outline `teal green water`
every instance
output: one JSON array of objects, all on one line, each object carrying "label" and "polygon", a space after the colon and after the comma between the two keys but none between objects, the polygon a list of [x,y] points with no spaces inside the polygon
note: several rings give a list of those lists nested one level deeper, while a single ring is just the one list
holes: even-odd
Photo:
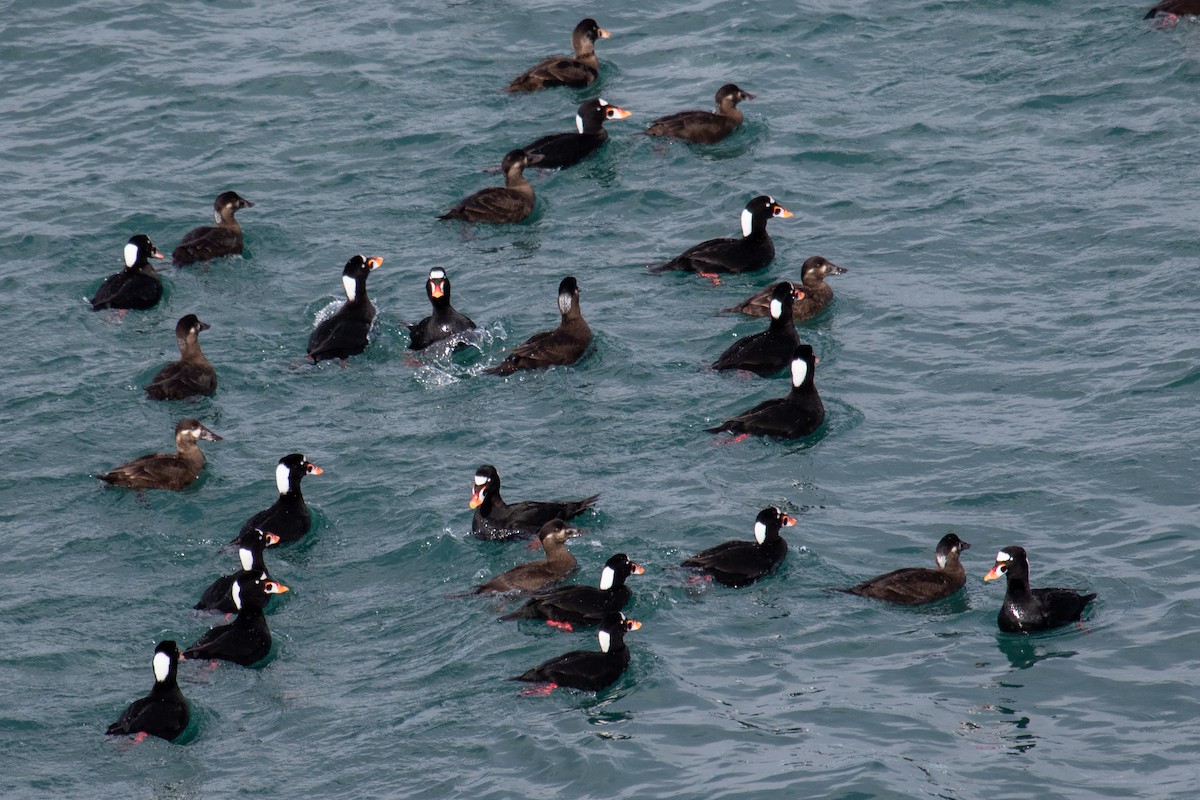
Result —
[{"label": "teal green water", "polygon": [[[555,3],[101,2],[4,3],[0,34],[0,290],[2,294],[0,428],[0,796],[42,797],[771,798],[1195,798],[1198,789],[1200,573],[1194,462],[1200,432],[1195,135],[1200,126],[1200,28],[1154,29],[1139,4],[917,2],[880,3],[678,2],[572,9]],[[573,550],[589,583],[609,554],[623,550],[648,569],[633,580],[632,668],[611,690],[524,698],[506,677],[595,638],[497,622],[504,602],[448,597],[532,554],[470,537],[470,476],[481,462],[499,466],[509,500],[603,494]],[[298,450],[327,471],[304,482],[318,524],[306,543],[267,555],[274,574],[293,588],[270,617],[276,652],[262,670],[182,665],[195,722],[187,744],[124,744],[101,733],[151,683],[151,648],[162,637],[190,643],[212,622],[188,610],[208,581],[235,566],[218,548],[274,496],[274,462]],[[701,429],[786,388],[786,381],[712,374],[702,367],[763,322],[715,314],[816,253],[846,267],[832,312],[801,328],[817,350],[829,424],[812,442],[719,444]],[[498,90],[536,58],[566,49],[573,24],[591,14],[614,35],[599,45],[602,96],[633,111],[599,155],[570,172],[533,174],[539,206],[528,225],[464,230],[435,216],[496,176],[481,173],[511,148],[571,125],[576,104],[596,91],[507,96]],[[138,231],[169,251],[227,188],[247,196],[245,257],[164,273],[168,294],[156,309],[124,316],[91,313],[86,301]],[[994,622],[1004,588],[981,581],[997,548],[1015,543],[1030,551],[1034,582],[1099,592],[1085,626],[1028,638],[1000,636]],[[779,255],[769,270],[722,283],[645,270],[702,239],[736,234],[739,210],[756,193],[771,193],[797,216],[771,223]],[[799,514],[783,570],[752,588],[698,590],[676,566],[684,556],[728,538],[749,537],[755,512],[770,503]],[[309,330],[340,293],[340,266],[358,252],[386,258],[369,285],[382,322],[367,353],[346,365],[302,363]],[[825,591],[896,567],[931,563],[935,541],[951,529],[971,543],[965,595],[929,609],[897,609]],[[202,481],[185,492],[137,495],[103,487],[93,476],[136,455],[168,447],[175,419],[195,415],[220,434]],[[580,365],[506,380],[479,374],[510,346],[555,323],[555,287],[565,274],[578,277],[596,344]],[[450,271],[456,305],[487,330],[480,351],[415,363],[400,323],[426,314],[423,279],[433,264]],[[754,93],[744,128],[723,145],[701,150],[628,136],[660,114],[707,105],[728,80]],[[190,311],[213,325],[201,340],[221,379],[217,395],[188,404],[147,402],[140,386],[174,354],[173,323]]]}]

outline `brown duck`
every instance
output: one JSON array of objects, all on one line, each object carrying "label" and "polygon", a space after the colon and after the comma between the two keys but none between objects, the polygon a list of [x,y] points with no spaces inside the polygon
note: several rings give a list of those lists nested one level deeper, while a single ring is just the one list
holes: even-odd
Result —
[{"label": "brown duck", "polygon": [[105,482],[137,490],[154,489],[181,490],[194,482],[205,465],[205,457],[196,443],[200,439],[219,441],[223,438],[214,433],[197,420],[188,418],[178,422],[175,429],[176,454],[149,454],[117,467],[98,477]]},{"label": "brown duck", "polygon": [[236,210],[254,206],[252,202],[243,198],[233,191],[225,191],[214,199],[214,226],[197,227],[185,235],[172,254],[172,264],[176,267],[229,255],[241,254],[243,250],[243,232],[235,217]]},{"label": "brown duck", "polygon": [[566,548],[567,538],[580,535],[579,530],[569,527],[562,519],[555,519],[546,523],[539,532],[538,537],[546,555],[545,559],[521,564],[499,575],[476,587],[474,594],[520,591],[534,592],[549,588],[565,580],[577,567],[577,560]]},{"label": "brown duck", "polygon": [[664,136],[700,144],[712,144],[721,141],[742,124],[744,115],[736,106],[743,100],[755,99],[755,95],[746,92],[733,84],[725,84],[715,94],[716,111],[687,110],[656,119],[643,133],[650,136]]},{"label": "brown duck", "polygon": [[870,579],[848,589],[838,589],[843,592],[904,605],[917,605],[935,602],[950,597],[962,589],[966,580],[966,573],[960,561],[960,553],[970,548],[970,544],[960,539],[956,534],[950,533],[941,538],[936,549],[937,569],[919,568],[904,568]]},{"label": "brown duck", "polygon": [[515,78],[504,91],[511,92],[530,92],[557,86],[567,86],[573,88],[583,88],[594,82],[598,76],[599,63],[594,51],[594,44],[598,38],[610,38],[611,34],[598,26],[594,18],[583,19],[572,32],[573,57],[553,56],[545,59]]},{"label": "brown duck", "polygon": [[211,364],[202,352],[198,340],[198,333],[211,327],[200,320],[195,314],[188,314],[178,321],[175,333],[178,347],[181,355],[180,359],[163,367],[145,388],[150,400],[180,400],[199,395],[212,395],[217,387],[217,376]]},{"label": "brown duck", "polygon": [[558,294],[558,305],[562,319],[557,329],[538,333],[516,348],[497,366],[485,371],[490,374],[507,375],[521,369],[539,369],[557,365],[567,365],[575,363],[586,351],[592,339],[592,332],[582,315],[579,304],[580,292],[575,277],[565,277],[560,284]]},{"label": "brown duck", "polygon": [[[837,265],[820,256],[814,256],[807,259],[802,266],[802,276],[801,287],[805,297],[796,300],[793,306],[793,318],[797,321],[807,320],[815,317],[821,313],[831,304],[833,297],[833,290],[825,281],[826,276],[845,274],[848,270]],[[769,316],[772,287],[768,286],[737,305],[723,310],[727,312],[740,313],[757,317]]]},{"label": "brown duck", "polygon": [[444,220],[454,220],[458,219],[476,222],[513,223],[522,221],[532,213],[536,201],[533,188],[523,174],[525,168],[542,160],[542,156],[529,154],[521,150],[514,150],[505,155],[500,168],[505,176],[505,186],[485,188],[461,200],[451,209],[438,218]]}]

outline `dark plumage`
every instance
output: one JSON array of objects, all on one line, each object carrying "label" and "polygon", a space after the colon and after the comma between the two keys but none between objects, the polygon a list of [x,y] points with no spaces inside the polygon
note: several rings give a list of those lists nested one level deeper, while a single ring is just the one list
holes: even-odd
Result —
[{"label": "dark plumage", "polygon": [[306,460],[302,454],[294,453],[281,458],[276,467],[275,474],[279,497],[270,507],[255,514],[242,525],[237,542],[250,535],[257,528],[276,537],[276,541],[270,542],[270,546],[283,542],[293,542],[302,538],[311,529],[311,515],[301,492],[301,479],[307,474],[320,475],[324,473],[320,467]]},{"label": "dark plumage", "polygon": [[653,273],[673,270],[694,272],[706,276],[712,276],[718,273],[741,273],[763,269],[771,263],[775,254],[775,248],[767,230],[767,221],[774,217],[790,218],[793,214],[776,203],[770,196],[762,195],[751,200],[742,212],[741,219],[743,236],[739,239],[723,238],[708,240],[690,248],[675,258],[657,267],[651,268]]},{"label": "dark plumage", "polygon": [[574,627],[599,624],[606,614],[622,610],[631,597],[631,592],[625,584],[626,578],[632,574],[643,574],[645,569],[630,560],[623,552],[610,557],[602,571],[599,588],[583,585],[573,585],[546,590],[536,594],[517,610],[500,618],[505,620],[520,619],[539,619],[569,631]]},{"label": "dark plumage", "polygon": [[788,395],[782,398],[765,401],[715,427],[705,430],[712,433],[726,431],[788,439],[800,438],[816,431],[824,420],[824,408],[813,381],[816,359],[810,345],[802,344],[796,348],[791,365],[792,388]]},{"label": "dark plumage", "polygon": [[626,618],[624,614],[617,612],[605,616],[601,622],[598,637],[600,645],[600,651],[572,651],[549,660],[512,679],[529,682],[548,682],[551,689],[562,686],[589,691],[598,691],[617,681],[629,665],[630,655],[623,638],[626,631],[639,630],[641,622]]},{"label": "dark plumage", "polygon": [[113,309],[148,309],[157,304],[162,296],[163,288],[160,276],[150,263],[149,259],[164,259],[163,255],[145,235],[139,234],[130,238],[124,249],[125,269],[105,279],[91,300],[92,310]]},{"label": "dark plumage", "polygon": [[197,444],[199,438],[217,442],[222,439],[194,418],[180,420],[175,427],[175,442],[177,450],[175,454],[148,454],[113,469],[98,477],[105,482],[133,489],[160,489],[179,490],[185,488],[195,481],[205,464],[205,458]]},{"label": "dark plumage", "polygon": [[311,333],[307,348],[307,355],[315,362],[333,358],[345,359],[363,352],[368,344],[368,336],[376,315],[376,308],[368,297],[366,284],[368,275],[383,263],[383,257],[355,255],[343,267],[342,282],[348,299],[334,314],[320,323]]},{"label": "dark plumage", "polygon": [[775,507],[768,507],[758,513],[754,526],[755,541],[732,540],[705,550],[683,561],[683,566],[701,569],[718,582],[735,588],[746,586],[775,571],[782,562],[787,552],[787,543],[780,535],[781,527],[795,525],[796,519],[785,514]]},{"label": "dark plumage", "polygon": [[576,118],[577,132],[558,133],[543,137],[522,148],[527,154],[542,156],[539,167],[544,169],[563,168],[573,166],[598,149],[607,141],[608,135],[602,124],[609,119],[623,119],[629,117],[631,112],[610,104],[602,99],[587,100],[579,106]]},{"label": "dark plumage", "polygon": [[770,304],[771,321],[767,330],[735,341],[711,366],[715,370],[746,370],[764,377],[775,375],[790,364],[796,349],[801,341],[794,325],[792,310],[794,301],[804,297],[804,292],[796,288],[790,282],[781,282],[774,287]]},{"label": "dark plumage", "polygon": [[532,213],[535,203],[535,196],[533,188],[523,174],[524,169],[541,161],[541,157],[528,154],[521,150],[514,150],[506,154],[501,163],[501,170],[505,176],[505,186],[485,188],[461,200],[451,209],[438,218],[444,220],[454,220],[458,219],[476,222],[503,223],[514,223],[522,221]]},{"label": "dark plumage", "polygon": [[410,336],[409,348],[413,350],[422,350],[437,342],[459,335],[477,327],[471,319],[454,309],[451,303],[451,283],[444,269],[436,267],[430,270],[425,286],[427,296],[432,306],[433,313],[414,324],[408,325]]},{"label": "dark plumage", "polygon": [[1200,15],[1200,0],[1164,0],[1149,10],[1143,19],[1150,19],[1160,15],[1169,18],[1181,16],[1193,16]]},{"label": "dark plumage", "polygon": [[583,318],[579,302],[580,292],[575,277],[566,277],[560,283],[557,302],[561,317],[559,326],[554,330],[537,333],[511,351],[509,355],[498,365],[486,370],[487,374],[508,375],[522,369],[540,369],[552,366],[573,364],[583,356],[592,339],[591,329]]},{"label": "dark plumage", "polygon": [[594,82],[598,75],[599,63],[594,51],[594,44],[598,38],[609,38],[611,34],[598,26],[594,19],[589,18],[581,21],[575,28],[572,34],[573,57],[555,56],[545,59],[515,78],[506,89],[507,92],[531,92],[550,87],[563,86],[574,88],[583,88]]},{"label": "dark plumage", "polygon": [[249,666],[263,660],[270,652],[272,639],[263,610],[270,594],[278,594],[288,591],[287,587],[275,581],[239,577],[233,584],[231,590],[237,615],[232,622],[212,628],[184,651],[185,658],[202,658],[224,660],[245,666]]},{"label": "dark plumage", "polygon": [[[801,286],[805,297],[796,301],[793,307],[793,318],[797,321],[804,321],[817,316],[829,306],[833,298],[833,290],[825,281],[825,276],[844,274],[847,270],[830,262],[821,256],[814,256],[807,259],[802,266],[802,277]],[[768,316],[771,293],[774,288],[769,286],[751,296],[740,303],[723,311],[761,317]]]},{"label": "dark plumage", "polygon": [[181,400],[200,395],[212,395],[217,389],[217,376],[215,370],[201,350],[198,340],[199,332],[210,329],[210,325],[199,320],[195,314],[188,314],[177,322],[175,333],[180,359],[163,367],[144,388],[149,398],[156,400]]},{"label": "dark plumage", "polygon": [[203,592],[201,598],[192,608],[199,610],[208,610],[231,614],[237,611],[232,594],[232,587],[235,581],[243,577],[249,580],[266,580],[270,578],[264,559],[264,550],[269,545],[277,544],[279,540],[278,536],[255,529],[248,535],[238,537],[241,570],[232,574],[218,578]]},{"label": "dark plumage", "polygon": [[147,734],[168,740],[175,740],[186,728],[190,718],[190,708],[177,683],[178,662],[181,654],[175,641],[165,640],[156,645],[153,663],[155,682],[148,695],[133,702],[124,710],[119,719],[107,728],[106,735]]},{"label": "dark plumage", "polygon": [[998,615],[998,625],[1001,631],[1012,633],[1029,633],[1053,629],[1080,620],[1084,609],[1097,595],[1093,593],[1082,595],[1074,590],[1061,588],[1047,588],[1031,589],[1029,583],[1029,566],[1026,552],[1022,547],[1008,546],[998,552],[995,565],[984,577],[985,582],[1007,576],[1007,588],[1002,607]]},{"label": "dark plumage", "polygon": [[253,206],[252,202],[241,197],[234,191],[225,191],[214,199],[214,214],[215,226],[205,226],[194,229],[185,235],[172,254],[173,265],[177,267],[201,261],[206,261],[223,256],[239,254],[243,252],[243,236],[241,228],[235,217],[236,211]]},{"label": "dark plumage", "polygon": [[725,138],[743,122],[743,113],[736,107],[740,101],[754,99],[755,95],[746,92],[733,84],[726,84],[718,90],[715,97],[717,111],[688,110],[655,119],[644,133],[651,136],[665,136],[700,144],[713,144]]},{"label": "dark plumage", "polygon": [[579,531],[570,527],[562,519],[554,519],[544,524],[538,534],[539,541],[545,552],[545,559],[518,565],[476,587],[474,594],[520,591],[534,592],[546,589],[565,580],[577,568],[576,558],[565,548],[568,537],[579,535]]},{"label": "dark plumage", "polygon": [[936,548],[936,561],[939,569],[917,568],[899,569],[863,582],[853,587],[839,591],[903,605],[919,605],[943,600],[957,593],[965,586],[966,574],[960,560],[960,553],[970,548],[970,544],[960,539],[957,535],[950,533],[941,538]]},{"label": "dark plumage", "polygon": [[493,465],[482,465],[476,470],[470,506],[475,511],[472,523],[472,534],[479,538],[491,540],[504,540],[519,537],[536,535],[547,522],[556,519],[567,520],[587,510],[599,498],[598,494],[580,500],[558,501],[522,501],[510,505],[503,500],[500,493],[500,476]]}]

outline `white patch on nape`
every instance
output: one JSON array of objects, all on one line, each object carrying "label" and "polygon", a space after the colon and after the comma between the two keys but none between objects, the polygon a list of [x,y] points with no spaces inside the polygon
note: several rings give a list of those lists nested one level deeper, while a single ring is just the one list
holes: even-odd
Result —
[{"label": "white patch on nape", "polygon": [[997,553],[996,558],[996,562],[1001,563],[1007,562],[1012,560],[1012,556],[1005,551],[1002,550]]},{"label": "white patch on nape", "polygon": [[153,668],[156,682],[161,683],[167,679],[169,674],[171,658],[169,654],[164,652],[157,652],[153,658]]},{"label": "white patch on nape", "polygon": [[131,267],[137,262],[139,249],[137,245],[131,243],[127,243],[124,248],[123,252],[125,265],[127,268]]},{"label": "white patch on nape", "polygon": [[612,567],[606,566],[602,572],[599,588],[602,590],[606,591],[612,588],[615,582],[615,571]]},{"label": "white patch on nape", "polygon": [[561,314],[565,315],[570,311],[573,305],[573,296],[569,293],[564,293],[559,295],[558,300],[558,304]]},{"label": "white patch on nape", "polygon": [[477,486],[484,486],[489,482],[489,478],[487,476],[479,474],[474,475],[474,484]]},{"label": "white patch on nape", "polygon": [[219,210],[214,209],[214,222],[219,226],[222,220],[221,215]]},{"label": "white patch on nape", "polygon": [[809,368],[807,363],[804,359],[798,358],[792,361],[791,367],[792,383],[793,387],[798,387],[803,384],[807,377]]},{"label": "white patch on nape", "polygon": [[280,494],[287,494],[290,490],[290,468],[285,464],[277,464],[275,475],[278,490]]},{"label": "white patch on nape", "polygon": [[231,594],[235,607],[239,612],[242,608],[241,589],[239,581],[235,580],[232,585],[231,590]]},{"label": "white patch on nape", "polygon": [[741,225],[743,236],[747,237],[751,235],[753,223],[753,213],[748,209],[744,209],[741,213]]},{"label": "white patch on nape", "polygon": [[936,561],[938,565],[939,569],[944,569],[946,565],[947,561],[947,557],[943,554],[938,554],[936,557]]},{"label": "white patch on nape", "polygon": [[357,293],[357,287],[355,279],[349,276],[343,275],[342,280],[345,292],[349,301],[354,301]]},{"label": "white patch on nape", "polygon": [[429,276],[430,280],[442,280],[446,278],[446,274],[444,270],[440,268],[435,268],[430,271]]},{"label": "white patch on nape", "polygon": [[239,558],[243,571],[249,571],[252,569],[254,559],[252,551],[246,548],[239,548]]},{"label": "white patch on nape", "polygon": [[765,543],[766,539],[766,533],[767,529],[764,523],[756,521],[754,528],[754,535],[756,540],[760,545]]},{"label": "white patch on nape", "polygon": [[582,117],[578,113],[575,117],[576,126],[579,134],[583,134],[584,130],[584,126]]},{"label": "white patch on nape", "polygon": [[598,638],[600,646],[601,652],[605,653],[609,652],[611,641],[611,636],[609,632],[601,629],[598,633]]},{"label": "white patch on nape", "polygon": [[773,319],[777,319],[781,316],[783,305],[781,301],[777,299],[772,299],[770,302],[770,314]]}]

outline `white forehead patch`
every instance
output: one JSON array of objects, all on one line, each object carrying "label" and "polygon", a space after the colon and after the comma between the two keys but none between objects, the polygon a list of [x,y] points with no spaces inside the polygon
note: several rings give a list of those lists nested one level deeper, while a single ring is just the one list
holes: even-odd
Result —
[{"label": "white forehead patch", "polygon": [[770,314],[773,319],[778,319],[781,315],[783,306],[782,302],[777,299],[772,299],[770,302]]},{"label": "white forehead patch", "polygon": [[349,301],[354,301],[356,297],[356,292],[357,288],[355,279],[349,276],[343,275],[342,280],[345,292]]},{"label": "white forehead patch", "polygon": [[995,560],[1000,563],[1007,562],[1012,559],[1011,555],[1002,550],[997,553]]},{"label": "white forehead patch", "polygon": [[153,668],[156,682],[160,683],[166,680],[168,676],[170,668],[170,654],[163,652],[157,652],[153,658]]},{"label": "white forehead patch", "polygon": [[606,566],[602,572],[599,588],[606,591],[612,588],[615,582],[615,572],[612,567]]},{"label": "white forehead patch", "polygon": [[431,270],[429,274],[429,278],[435,280],[440,280],[445,279],[446,275],[445,270],[438,268],[436,268]]},{"label": "white forehead patch", "polygon": [[578,113],[575,117],[576,126],[579,134],[582,134],[584,131],[583,121],[581,116]]},{"label": "white forehead patch", "polygon": [[246,548],[239,548],[239,558],[243,571],[250,571],[253,566],[253,555],[252,551]]},{"label": "white forehead patch", "polygon": [[290,491],[290,468],[285,464],[277,464],[275,476],[278,490],[281,494],[285,494]]},{"label": "white forehead patch", "polygon": [[242,609],[241,590],[239,581],[235,580],[231,588],[231,592],[235,608],[240,611]]},{"label": "white forehead patch", "polygon": [[479,474],[474,475],[474,484],[477,486],[483,486],[487,484],[489,480],[487,476]]},{"label": "white forehead patch", "polygon": [[752,229],[753,216],[749,209],[744,209],[741,213],[741,225],[743,236],[747,237],[751,235]]},{"label": "white forehead patch", "polygon": [[791,367],[792,383],[793,387],[798,387],[803,384],[808,374],[808,364],[804,359],[798,358],[792,361]]},{"label": "white forehead patch", "polygon": [[766,539],[766,526],[763,522],[756,521],[754,527],[754,534],[756,541],[760,544],[764,544]]},{"label": "white forehead patch", "polygon": [[136,263],[138,256],[138,246],[132,243],[127,243],[124,248],[124,260],[126,267],[131,267]]},{"label": "white forehead patch", "polygon": [[609,651],[611,638],[610,633],[607,631],[602,630],[598,632],[598,636],[601,652],[607,653]]}]

